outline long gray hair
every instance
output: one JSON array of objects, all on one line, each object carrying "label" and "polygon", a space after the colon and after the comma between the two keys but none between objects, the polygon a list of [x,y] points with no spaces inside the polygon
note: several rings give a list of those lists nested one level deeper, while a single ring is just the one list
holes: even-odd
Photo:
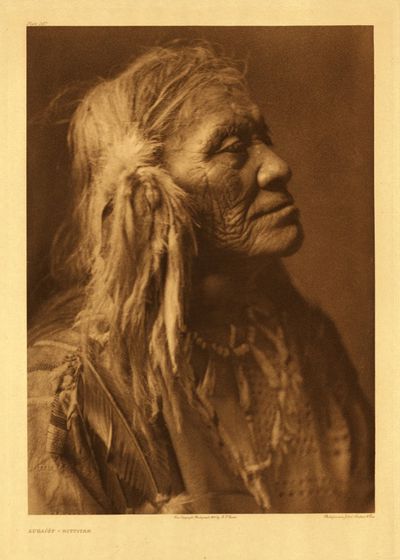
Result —
[{"label": "long gray hair", "polygon": [[219,56],[206,44],[153,48],[138,58],[115,78],[101,81],[89,90],[78,106],[70,124],[68,140],[72,156],[72,173],[74,193],[74,211],[72,217],[60,231],[55,241],[53,255],[53,274],[72,284],[84,287],[84,305],[79,317],[83,328],[82,346],[87,355],[90,338],[98,335],[107,337],[112,375],[117,379],[130,379],[135,413],[145,422],[157,409],[160,395],[160,382],[166,387],[169,399],[174,407],[173,384],[180,374],[180,364],[185,346],[182,341],[190,291],[191,263],[196,252],[194,208],[188,195],[173,180],[163,165],[163,143],[166,137],[177,132],[187,100],[209,86],[221,86],[230,92],[246,90],[243,72],[229,60]]}]

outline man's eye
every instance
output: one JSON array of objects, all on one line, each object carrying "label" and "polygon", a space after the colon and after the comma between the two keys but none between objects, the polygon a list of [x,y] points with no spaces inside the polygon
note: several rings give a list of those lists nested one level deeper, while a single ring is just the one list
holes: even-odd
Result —
[{"label": "man's eye", "polygon": [[244,153],[247,149],[247,144],[241,140],[237,139],[235,140],[228,140],[224,142],[223,143],[216,153]]}]

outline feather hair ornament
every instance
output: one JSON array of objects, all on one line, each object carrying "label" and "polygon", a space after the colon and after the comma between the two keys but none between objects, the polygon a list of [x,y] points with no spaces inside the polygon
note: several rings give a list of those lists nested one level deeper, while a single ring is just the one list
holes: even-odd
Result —
[{"label": "feather hair ornament", "polygon": [[[133,411],[134,421],[145,433],[148,418],[158,412],[161,393],[160,382],[165,387],[179,425],[179,410],[174,395],[174,384],[179,381],[179,366],[183,345],[186,306],[190,285],[190,261],[196,250],[192,212],[189,197],[160,165],[155,163],[159,149],[157,142],[145,141],[135,129],[124,140],[114,144],[100,163],[94,182],[96,193],[92,208],[97,217],[92,235],[95,240],[86,308],[81,317],[86,325],[86,340],[92,335],[93,329],[103,328],[108,334],[108,348],[113,375],[125,383],[128,376],[132,385]],[[107,235],[105,235],[105,224],[99,220],[107,206],[112,206],[112,213],[105,219],[109,222]]]}]

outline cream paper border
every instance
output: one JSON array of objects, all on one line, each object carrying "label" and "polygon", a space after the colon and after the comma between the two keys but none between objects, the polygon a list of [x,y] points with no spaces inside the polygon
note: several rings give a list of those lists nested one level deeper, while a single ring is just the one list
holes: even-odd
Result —
[{"label": "cream paper border", "polygon": [[[311,0],[307,1],[235,0],[212,1],[102,0],[4,0],[0,3],[1,35],[1,116],[0,153],[3,159],[0,253],[2,258],[0,319],[2,359],[3,401],[0,429],[3,469],[1,503],[0,553],[3,558],[21,560],[80,558],[102,560],[133,558],[140,560],[172,559],[287,560],[335,559],[352,560],[393,560],[400,557],[398,537],[399,499],[399,386],[397,373],[400,354],[396,341],[399,335],[400,220],[399,177],[399,140],[397,123],[399,119],[399,2],[383,0]],[[288,515],[193,516],[196,518],[165,516],[27,516],[26,451],[26,378],[25,189],[25,28],[27,24],[62,25],[244,25],[373,25],[375,38],[376,122],[376,311],[377,497],[375,514],[351,516]],[[28,529],[51,529],[54,533],[32,534]],[[69,529],[91,531],[84,533],[65,533]]]}]

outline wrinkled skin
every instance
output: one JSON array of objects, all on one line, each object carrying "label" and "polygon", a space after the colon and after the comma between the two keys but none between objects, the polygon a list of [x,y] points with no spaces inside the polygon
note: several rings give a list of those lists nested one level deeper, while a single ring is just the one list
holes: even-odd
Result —
[{"label": "wrinkled skin", "polygon": [[[199,216],[202,250],[215,250],[222,255],[230,255],[237,258],[262,256],[266,257],[287,255],[297,250],[301,242],[302,234],[293,200],[286,187],[291,175],[288,165],[272,151],[265,124],[258,108],[252,102],[221,93],[217,102],[214,92],[212,107],[196,113],[194,108],[192,118],[188,117],[178,133],[167,141],[165,151],[166,165],[178,185],[193,194]],[[204,91],[204,100],[208,97]]]}]

